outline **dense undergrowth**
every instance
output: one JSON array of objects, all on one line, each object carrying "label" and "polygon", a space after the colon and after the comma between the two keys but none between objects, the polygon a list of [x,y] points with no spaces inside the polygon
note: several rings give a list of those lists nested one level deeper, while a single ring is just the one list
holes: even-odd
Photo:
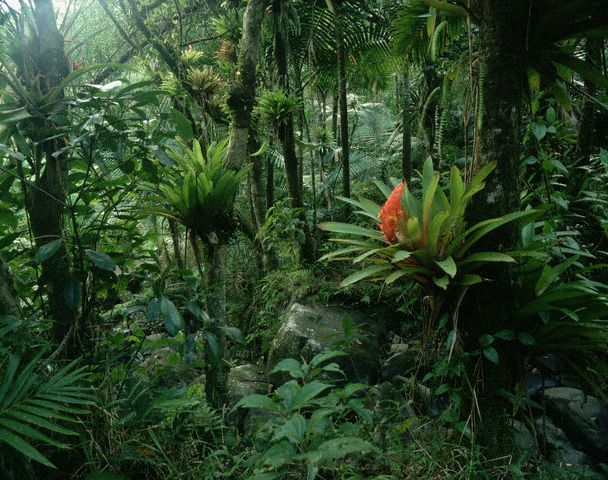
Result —
[{"label": "dense undergrowth", "polygon": [[35,0],[29,3],[0,0],[0,478],[13,480],[270,479],[599,479],[608,476],[608,145],[607,8],[604,0],[530,1],[330,0],[323,2],[284,0],[139,2]]}]

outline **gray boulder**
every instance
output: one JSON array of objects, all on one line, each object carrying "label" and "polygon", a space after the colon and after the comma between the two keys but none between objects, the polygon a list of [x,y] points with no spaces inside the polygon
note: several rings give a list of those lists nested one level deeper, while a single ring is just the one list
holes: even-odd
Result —
[{"label": "gray boulder", "polygon": [[265,378],[263,368],[252,364],[244,364],[232,368],[229,372],[227,381],[228,391],[228,402],[229,406],[233,406],[245,396],[253,394],[266,394],[268,390],[268,384]]},{"label": "gray boulder", "polygon": [[545,390],[544,395],[547,410],[552,418],[562,427],[572,441],[584,450],[601,457],[608,454],[608,411],[597,398],[586,394],[579,389],[568,387],[558,387]]},{"label": "gray boulder", "polygon": [[394,381],[400,377],[402,377],[416,369],[421,355],[419,348],[402,343],[394,344],[392,343],[388,358],[382,363],[382,379],[388,381]]},{"label": "gray boulder", "polygon": [[524,423],[518,420],[513,420],[511,426],[511,433],[515,447],[520,451],[527,454],[532,459],[536,453],[536,441],[534,436],[532,433]]},{"label": "gray boulder", "polygon": [[[227,380],[228,392],[227,398],[228,406],[232,407],[243,398],[249,395],[256,394],[260,394],[265,395],[268,391],[268,383],[262,367],[251,364],[243,364],[230,369]],[[236,424],[246,433],[254,431],[258,423],[257,419],[268,414],[260,409],[240,409],[229,411],[229,419]]]},{"label": "gray boulder", "polygon": [[579,475],[583,478],[589,479],[604,478],[593,467],[594,462],[589,455],[577,449],[572,445],[564,431],[553,423],[551,419],[546,417],[536,419],[534,423],[537,434],[539,445],[544,452],[546,458],[552,463],[563,469]]},{"label": "gray boulder", "polygon": [[[287,316],[272,343],[268,359],[268,370],[272,369],[278,362],[286,358],[303,359],[309,362],[315,355],[335,348],[347,351],[348,355],[334,360],[340,365],[349,380],[371,384],[375,383],[379,373],[380,331],[377,324],[367,315],[360,312],[336,307],[330,307],[318,304],[308,304],[294,303],[288,311]],[[342,321],[347,314],[354,326],[348,349],[339,343],[345,339]],[[273,383],[280,383],[288,378],[283,375],[272,378]]]}]

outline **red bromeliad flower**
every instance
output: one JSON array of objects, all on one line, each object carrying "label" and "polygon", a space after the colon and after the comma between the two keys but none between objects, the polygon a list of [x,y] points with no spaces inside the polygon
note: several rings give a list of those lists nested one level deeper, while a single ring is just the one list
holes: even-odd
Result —
[{"label": "red bromeliad flower", "polygon": [[396,231],[397,221],[404,215],[401,205],[401,200],[404,190],[404,182],[400,182],[394,189],[381,209],[379,214],[380,216],[380,222],[379,227],[388,243],[395,244],[398,240]]}]

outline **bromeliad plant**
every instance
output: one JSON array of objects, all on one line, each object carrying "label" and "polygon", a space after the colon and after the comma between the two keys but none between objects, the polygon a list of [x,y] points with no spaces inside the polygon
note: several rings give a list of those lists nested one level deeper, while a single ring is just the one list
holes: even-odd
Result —
[{"label": "bromeliad plant", "polygon": [[515,262],[512,256],[498,252],[480,252],[470,253],[471,248],[487,234],[507,223],[534,214],[530,211],[510,213],[501,217],[485,220],[469,227],[465,221],[466,207],[473,196],[484,188],[484,179],[496,168],[494,163],[484,166],[466,186],[457,167],[452,167],[448,189],[440,186],[440,174],[433,169],[430,157],[424,164],[422,182],[422,197],[417,199],[404,182],[397,184],[392,193],[386,185],[378,184],[388,199],[382,208],[367,199],[356,200],[345,198],[340,199],[361,209],[355,213],[374,219],[380,229],[373,229],[345,223],[331,222],[321,224],[320,228],[327,231],[350,236],[330,239],[349,246],[325,255],[323,259],[351,260],[356,264],[367,262],[371,265],[349,276],[342,283],[343,287],[364,279],[379,280],[391,283],[403,277],[413,279],[425,287],[430,294],[437,294],[453,285],[468,286],[484,281],[476,271],[480,265],[489,262]]},{"label": "bromeliad plant", "polygon": [[248,166],[238,170],[229,169],[225,164],[226,142],[210,144],[204,156],[198,140],[193,140],[193,149],[185,148],[183,152],[168,152],[174,163],[168,170],[163,182],[157,189],[158,200],[167,207],[155,212],[160,215],[181,223],[191,232],[190,238],[202,281],[205,277],[199,252],[199,239],[204,248],[207,271],[206,303],[209,319],[205,335],[207,343],[206,388],[207,400],[217,408],[223,404],[227,391],[227,373],[223,358],[226,326],[226,281],[225,268],[227,243],[234,229],[233,214],[233,204],[242,178],[248,172]]},{"label": "bromeliad plant", "polygon": [[232,225],[232,204],[238,190],[241,179],[247,172],[246,168],[239,171],[230,170],[225,167],[225,159],[226,141],[210,144],[205,157],[198,141],[193,139],[193,149],[185,148],[183,153],[172,151],[167,152],[174,163],[165,175],[163,182],[159,187],[159,199],[166,208],[154,211],[155,213],[181,223],[205,244],[216,241],[215,237],[229,233]]}]

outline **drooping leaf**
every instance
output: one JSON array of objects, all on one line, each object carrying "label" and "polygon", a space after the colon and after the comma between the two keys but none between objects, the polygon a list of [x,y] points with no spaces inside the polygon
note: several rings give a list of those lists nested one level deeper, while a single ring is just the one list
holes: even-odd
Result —
[{"label": "drooping leaf", "polygon": [[178,331],[185,329],[185,323],[181,315],[174,304],[171,300],[164,296],[160,299],[160,311],[163,316],[164,324],[167,331],[170,335],[176,335]]},{"label": "drooping leaf", "polygon": [[34,257],[34,261],[38,264],[41,264],[50,258],[57,253],[63,244],[63,239],[56,239],[45,244],[39,248]]},{"label": "drooping leaf", "polygon": [[112,272],[116,270],[117,266],[110,256],[102,252],[90,249],[86,249],[85,253],[97,268],[107,271]]}]

